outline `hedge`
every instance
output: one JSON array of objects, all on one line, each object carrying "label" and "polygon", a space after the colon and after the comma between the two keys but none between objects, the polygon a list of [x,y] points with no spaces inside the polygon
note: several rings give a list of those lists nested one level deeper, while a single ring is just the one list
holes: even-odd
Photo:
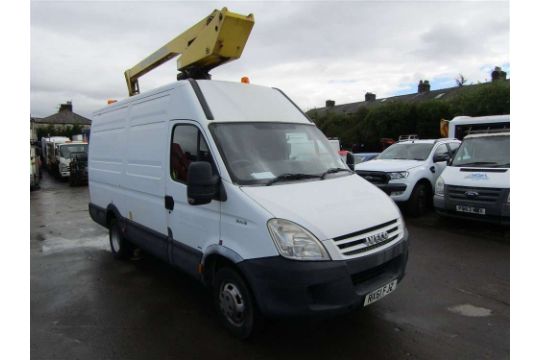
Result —
[{"label": "hedge", "polygon": [[410,134],[418,134],[420,138],[439,138],[439,123],[441,119],[451,119],[458,115],[478,116],[510,114],[510,81],[497,81],[472,86],[465,86],[456,94],[447,99],[442,98],[418,102],[392,102],[378,103],[368,108],[363,106],[353,115],[337,114],[330,111],[323,115],[319,115],[313,110],[307,113],[327,137],[338,137],[344,148],[360,148],[364,151],[380,151],[380,138],[392,138],[397,139],[399,135]]}]

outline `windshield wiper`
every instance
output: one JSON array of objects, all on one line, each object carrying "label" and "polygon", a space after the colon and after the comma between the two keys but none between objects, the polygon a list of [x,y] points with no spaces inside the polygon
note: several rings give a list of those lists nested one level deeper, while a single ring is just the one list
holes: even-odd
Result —
[{"label": "windshield wiper", "polygon": [[320,179],[322,180],[323,179],[329,174],[336,173],[344,171],[351,173],[352,173],[352,171],[348,169],[342,168],[331,168],[329,169],[320,175]]},{"label": "windshield wiper", "polygon": [[317,178],[320,176],[318,175],[311,174],[295,173],[286,173],[278,176],[274,178],[266,183],[266,187],[280,181],[294,180],[298,180],[312,178]]},{"label": "windshield wiper", "polygon": [[510,168],[510,163],[508,162],[509,163],[498,164],[493,167],[507,168]]}]

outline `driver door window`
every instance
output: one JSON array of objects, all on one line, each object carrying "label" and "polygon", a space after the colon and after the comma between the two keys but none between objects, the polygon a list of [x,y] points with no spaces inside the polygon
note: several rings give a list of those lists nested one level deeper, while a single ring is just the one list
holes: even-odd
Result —
[{"label": "driver door window", "polygon": [[215,173],[215,168],[209,149],[205,140],[198,128],[192,125],[185,125],[181,124],[174,127],[173,132],[170,153],[170,174],[172,179],[182,183],[186,183],[189,166],[193,161],[205,161],[211,163]]}]

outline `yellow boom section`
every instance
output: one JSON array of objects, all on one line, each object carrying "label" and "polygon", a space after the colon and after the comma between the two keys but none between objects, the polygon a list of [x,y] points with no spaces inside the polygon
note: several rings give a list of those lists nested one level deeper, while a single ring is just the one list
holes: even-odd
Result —
[{"label": "yellow boom section", "polygon": [[180,72],[178,79],[185,78],[206,79],[210,78],[208,71],[222,64],[240,58],[254,23],[254,16],[250,14],[246,16],[228,11],[226,7],[221,10],[215,10],[208,16],[183,33],[174,38],[162,47],[131,68],[125,71],[125,76],[130,96],[137,95],[139,91],[138,78],[174,57],[181,55],[177,62],[177,68]]}]

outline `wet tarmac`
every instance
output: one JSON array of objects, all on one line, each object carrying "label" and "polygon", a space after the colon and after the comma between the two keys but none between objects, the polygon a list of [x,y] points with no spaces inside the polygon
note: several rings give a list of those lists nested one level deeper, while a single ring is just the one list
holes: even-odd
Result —
[{"label": "wet tarmac", "polygon": [[453,220],[441,220],[434,213],[415,219],[406,219],[411,238],[410,255],[407,276],[394,293],[367,308],[337,318],[322,320],[292,320],[270,321],[257,337],[247,342],[234,339],[226,333],[217,320],[207,291],[191,278],[147,255],[136,261],[116,261],[109,251],[107,230],[92,222],[87,213],[88,187],[71,188],[67,183],[59,183],[45,174],[40,189],[31,193],[31,359],[38,359],[290,359],[509,359],[510,308],[509,232],[507,228]]}]

